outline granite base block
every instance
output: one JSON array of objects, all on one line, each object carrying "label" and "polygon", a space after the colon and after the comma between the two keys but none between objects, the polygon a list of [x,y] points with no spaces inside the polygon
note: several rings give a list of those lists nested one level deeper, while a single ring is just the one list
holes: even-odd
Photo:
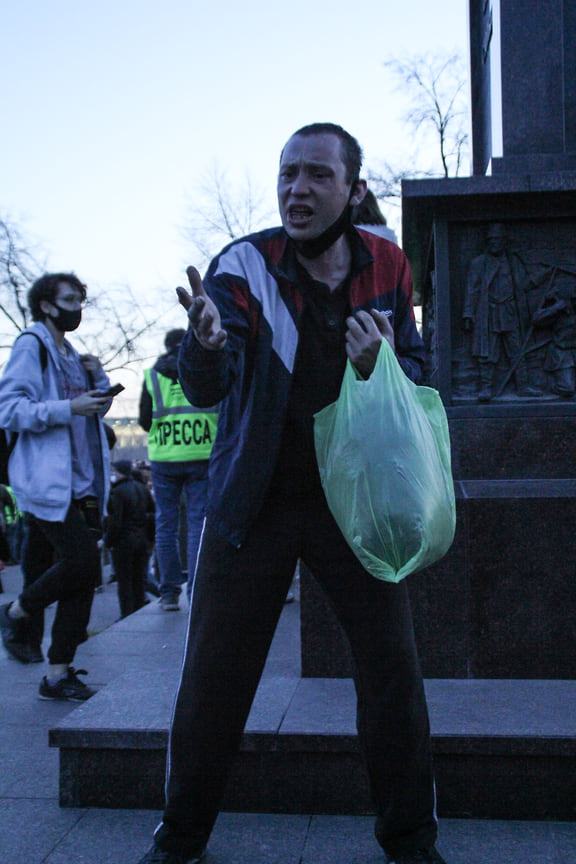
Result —
[{"label": "granite base block", "polygon": [[61,807],[90,807],[120,809],[141,809],[162,810],[164,805],[164,785],[167,745],[158,750],[131,748],[118,749],[85,747],[60,748],[60,775],[59,802]]},{"label": "granite base block", "polygon": [[243,812],[307,813],[314,814],[327,813],[331,814],[352,813],[360,815],[373,813],[373,808],[364,767],[357,746],[345,747],[338,741],[336,747],[325,746],[317,751],[287,744],[284,752],[248,753],[242,752],[229,781],[222,809]]},{"label": "granite base block", "polygon": [[514,755],[496,754],[470,755],[440,752],[435,748],[435,766],[437,782],[438,811],[442,818],[474,818],[520,820],[524,819],[574,821],[576,817],[576,755],[534,755],[528,745],[525,751]]},{"label": "granite base block", "polygon": [[[576,819],[576,681],[440,680],[426,680],[440,815],[457,818]],[[226,810],[247,812],[368,814],[372,809],[366,775],[355,732],[355,696],[353,682],[347,679],[269,679],[257,697],[244,734],[241,750],[230,779],[224,805]],[[126,674],[69,716],[50,732],[51,744],[60,748],[60,800],[63,807],[162,808],[170,708],[164,691],[158,687],[160,709],[150,704],[154,686],[154,673],[143,677]],[[117,726],[119,714],[108,709],[116,701],[122,701],[122,729]],[[140,704],[143,683],[148,691],[146,711]],[[130,718],[129,705],[134,704],[134,716]]]},{"label": "granite base block", "polygon": [[[576,545],[573,541],[573,527],[576,522],[576,481],[559,480],[469,480],[457,482],[457,525],[453,546],[441,561],[407,578],[423,675],[427,678],[487,678],[576,679],[576,596],[573,589],[576,566]],[[302,674],[306,677],[348,677],[354,674],[354,664],[346,637],[326,599],[307,568],[301,566],[302,644]]]}]

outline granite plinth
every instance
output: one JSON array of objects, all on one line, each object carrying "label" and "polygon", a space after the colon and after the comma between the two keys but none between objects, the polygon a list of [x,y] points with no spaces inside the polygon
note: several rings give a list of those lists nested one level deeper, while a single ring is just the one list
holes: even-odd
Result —
[{"label": "granite plinth", "polygon": [[469,488],[466,504],[469,531],[468,546],[470,553],[470,666],[473,677],[500,677],[508,675],[524,678],[576,678],[575,628],[576,610],[573,582],[576,560],[572,526],[576,515],[576,498],[573,491],[557,492],[555,481],[549,485],[540,482],[534,496],[513,484],[506,483],[507,490],[496,489],[503,497],[496,497],[487,487],[475,490]]},{"label": "granite plinth", "polygon": [[[563,485],[558,484],[558,489],[573,495],[574,454],[576,450],[576,428],[574,407],[571,403],[551,409],[550,405],[516,405],[466,406],[448,409],[453,473],[460,480],[514,480],[532,480],[530,495],[536,498],[537,492],[536,482],[553,480],[564,481]],[[552,492],[552,484],[543,484],[543,497],[549,497]]]},{"label": "granite plinth", "polygon": [[[426,688],[430,711],[440,816],[493,818],[576,818],[576,682],[562,681],[427,680]],[[292,813],[371,813],[372,805],[355,732],[355,697],[353,683],[348,679],[269,678],[262,681],[245,732],[242,748],[228,785],[224,808],[228,810]],[[65,807],[161,808],[168,732],[176,676],[152,672],[123,675],[50,731],[50,744],[60,749],[60,802]]]},{"label": "granite plinth", "polygon": [[[408,577],[415,629],[424,676],[430,678],[505,678],[552,679],[576,677],[576,656],[575,643],[576,597],[573,590],[576,555],[573,533],[576,516],[576,480],[472,480],[457,482],[457,526],[454,542],[448,554],[438,563]],[[348,644],[331,608],[309,573],[302,568],[301,598],[302,608],[302,675],[313,677],[348,677],[355,671]]]},{"label": "granite plinth", "polygon": [[449,675],[479,678],[574,678],[576,674],[575,632],[576,599],[572,590],[576,553],[572,539],[571,521],[576,517],[576,484],[572,481],[477,481],[457,483],[458,530],[453,548],[445,558],[428,570],[414,576],[410,584],[417,637],[425,675]]}]

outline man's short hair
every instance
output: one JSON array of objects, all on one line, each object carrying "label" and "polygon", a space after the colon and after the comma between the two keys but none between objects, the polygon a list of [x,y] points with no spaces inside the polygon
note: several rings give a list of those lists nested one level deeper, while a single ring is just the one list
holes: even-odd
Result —
[{"label": "man's short hair", "polygon": [[131,460],[127,459],[122,459],[116,461],[112,463],[112,468],[119,473],[127,477],[131,477],[133,472],[133,465]]},{"label": "man's short hair", "polygon": [[319,122],[307,125],[296,131],[291,137],[298,135],[306,137],[314,135],[325,134],[331,134],[336,136],[340,140],[342,160],[346,168],[346,182],[353,186],[359,181],[363,157],[363,153],[358,141],[340,125],[328,122]]},{"label": "man's short hair", "polygon": [[177,349],[183,341],[186,331],[181,328],[177,328],[171,330],[166,333],[164,341],[165,348],[169,351]]},{"label": "man's short hair", "polygon": [[86,287],[73,272],[69,273],[46,273],[34,282],[28,292],[27,297],[28,306],[34,321],[45,321],[46,315],[42,310],[40,305],[42,301],[55,302],[60,283],[66,283],[78,291],[83,301],[86,299]]}]

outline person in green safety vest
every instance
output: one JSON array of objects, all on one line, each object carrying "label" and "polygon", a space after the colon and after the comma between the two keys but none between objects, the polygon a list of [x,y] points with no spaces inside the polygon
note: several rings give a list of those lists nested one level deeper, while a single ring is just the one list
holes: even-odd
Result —
[{"label": "person in green safety vest", "polygon": [[[148,455],[156,506],[156,556],[159,573],[160,602],[165,611],[177,611],[183,580],[182,569],[187,568],[187,592],[190,597],[205,512],[207,496],[209,460],[216,432],[217,420],[217,409],[199,409],[190,404],[184,395],[178,380],[177,361],[179,347],[185,333],[185,329],[173,329],[166,334],[164,344],[167,352],[160,356],[152,368],[145,370],[139,410],[139,423],[148,433]],[[186,556],[180,554],[179,529],[182,501],[184,499],[186,519]]]},{"label": "person in green safety vest", "polygon": [[1,526],[0,549],[0,559],[5,564],[14,564],[20,562],[20,553],[24,534],[23,523],[23,515],[19,510],[15,497],[10,487],[5,485],[0,485],[0,506],[1,510],[0,519]]}]

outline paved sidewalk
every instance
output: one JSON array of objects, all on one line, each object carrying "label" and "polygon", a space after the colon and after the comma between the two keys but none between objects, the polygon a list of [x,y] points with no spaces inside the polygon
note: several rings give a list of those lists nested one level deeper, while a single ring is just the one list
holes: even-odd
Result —
[{"label": "paved sidewalk", "polygon": [[[63,809],[58,806],[58,752],[48,747],[48,731],[78,706],[37,700],[37,687],[44,670],[41,664],[24,666],[8,658],[0,647],[0,674],[3,688],[0,721],[0,864],[136,864],[150,844],[151,836],[161,814],[145,810]],[[373,819],[366,817],[222,813],[211,839],[206,864],[383,864],[383,857],[372,835]],[[576,823],[522,822],[468,820],[441,820],[439,848],[450,864],[574,864],[576,860]],[[125,660],[117,655],[112,663],[92,648],[99,633],[113,625],[119,614],[115,585],[105,585],[102,593],[96,593],[90,627],[91,639],[77,651],[76,668],[89,668],[88,683],[100,687],[110,683],[122,667],[134,669],[134,655],[127,650]],[[272,650],[271,667],[276,675],[281,666],[287,675],[298,674],[293,638],[298,626],[298,602],[287,606]],[[0,604],[12,599],[21,587],[18,567],[1,573],[5,593],[0,595]],[[164,613],[167,640],[175,629],[172,616],[185,613]],[[158,616],[143,612],[141,622],[151,621],[157,633]],[[147,669],[147,657],[139,658],[143,670]],[[47,611],[47,630],[53,614]],[[151,636],[151,648],[159,644]],[[119,647],[126,642],[120,639],[114,643]]]}]

